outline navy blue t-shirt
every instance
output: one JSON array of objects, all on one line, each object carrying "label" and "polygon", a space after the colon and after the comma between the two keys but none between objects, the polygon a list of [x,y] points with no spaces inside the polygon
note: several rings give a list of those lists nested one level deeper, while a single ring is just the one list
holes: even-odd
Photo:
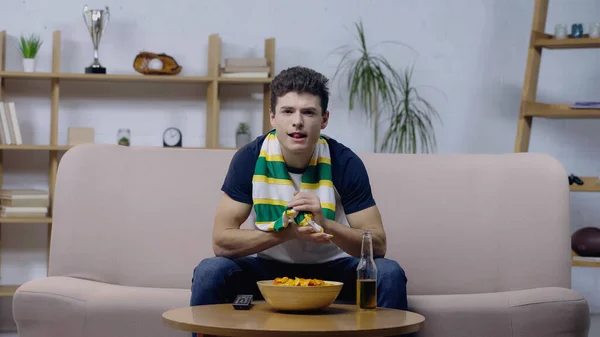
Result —
[{"label": "navy blue t-shirt", "polygon": [[[375,205],[375,201],[372,194],[369,178],[363,162],[352,150],[333,139],[327,138],[330,150],[333,185],[340,195],[345,214],[350,214]],[[252,194],[252,181],[256,161],[259,155],[262,144],[267,134],[258,137],[250,143],[239,149],[233,157],[221,189],[236,201],[253,205]],[[288,167],[289,173],[303,173],[299,169]]]}]

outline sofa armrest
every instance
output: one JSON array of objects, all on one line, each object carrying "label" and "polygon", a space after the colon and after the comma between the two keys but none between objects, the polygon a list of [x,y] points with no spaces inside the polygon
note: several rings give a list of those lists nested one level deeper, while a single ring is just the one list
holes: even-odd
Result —
[{"label": "sofa armrest", "polygon": [[56,336],[83,337],[86,308],[86,303],[91,293],[80,287],[73,287],[68,278],[58,277],[51,277],[46,279],[30,281],[19,287],[13,297],[13,318],[17,325],[19,337]]},{"label": "sofa armrest", "polygon": [[555,287],[548,287],[523,290],[493,293],[475,294],[440,295],[409,295],[409,310],[420,313],[426,317],[425,325],[418,337],[439,336],[446,336],[477,337],[481,336],[494,337],[556,337],[587,337],[590,324],[590,313],[588,304],[584,297],[571,289]]},{"label": "sofa armrest", "polygon": [[174,329],[164,324],[161,317],[163,312],[174,308],[188,306],[191,293],[191,289],[159,288],[123,286],[76,278],[58,276],[29,282],[18,288],[13,301],[13,317],[18,329],[19,337],[73,337],[96,336],[127,337],[135,336],[154,337],[174,336],[189,337],[189,333]]}]

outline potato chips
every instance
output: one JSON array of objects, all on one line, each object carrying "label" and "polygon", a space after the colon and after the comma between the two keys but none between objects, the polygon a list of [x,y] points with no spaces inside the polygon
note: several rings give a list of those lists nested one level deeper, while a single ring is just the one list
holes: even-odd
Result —
[{"label": "potato chips", "polygon": [[332,285],[324,281],[319,279],[311,279],[295,277],[295,278],[282,277],[280,278],[274,278],[274,285],[285,286],[329,286]]}]

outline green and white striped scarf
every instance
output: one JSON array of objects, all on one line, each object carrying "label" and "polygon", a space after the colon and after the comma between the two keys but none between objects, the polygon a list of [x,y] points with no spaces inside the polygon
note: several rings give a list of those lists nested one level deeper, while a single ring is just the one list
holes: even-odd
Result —
[{"label": "green and white striped scarf", "polygon": [[[295,219],[295,223],[301,226],[311,225],[321,232],[323,231],[322,227],[312,221],[312,214],[305,212],[296,212],[286,207],[294,195],[295,189],[282,155],[280,144],[273,129],[266,137],[262,145],[255,167],[252,184],[254,209],[256,214],[255,226],[259,229],[265,231],[278,231],[288,226],[288,222],[284,218],[290,217]],[[331,166],[331,161],[328,143],[325,137],[321,136],[318,141],[310,163],[302,175],[300,188],[299,192],[305,192],[316,193],[320,200],[323,214],[326,219],[335,220],[335,193],[332,179]]]}]

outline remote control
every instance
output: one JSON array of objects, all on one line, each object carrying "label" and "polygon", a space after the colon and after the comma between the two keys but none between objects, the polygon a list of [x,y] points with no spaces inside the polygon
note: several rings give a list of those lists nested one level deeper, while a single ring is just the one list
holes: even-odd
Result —
[{"label": "remote control", "polygon": [[233,307],[237,310],[246,310],[250,309],[252,305],[253,295],[238,295],[234,301],[233,303]]}]

